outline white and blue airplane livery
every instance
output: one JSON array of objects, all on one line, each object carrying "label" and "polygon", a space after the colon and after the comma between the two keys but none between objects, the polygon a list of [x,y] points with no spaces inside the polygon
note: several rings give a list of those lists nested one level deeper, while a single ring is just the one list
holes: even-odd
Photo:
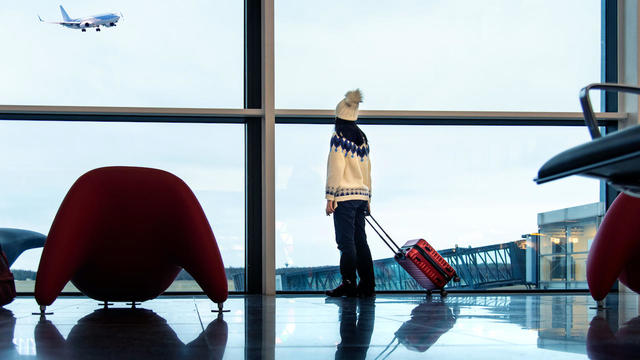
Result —
[{"label": "white and blue airplane livery", "polygon": [[60,9],[62,15],[63,21],[57,22],[49,21],[45,21],[38,15],[39,20],[43,22],[62,25],[62,26],[73,29],[81,29],[82,32],[86,32],[87,28],[94,28],[98,31],[101,31],[100,27],[114,27],[119,20],[123,17],[122,13],[108,13],[85,17],[72,19],[65,10],[61,4]]}]

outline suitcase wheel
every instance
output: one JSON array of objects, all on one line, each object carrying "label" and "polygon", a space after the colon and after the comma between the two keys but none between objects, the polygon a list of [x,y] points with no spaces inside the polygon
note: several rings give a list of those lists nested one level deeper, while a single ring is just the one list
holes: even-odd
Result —
[{"label": "suitcase wheel", "polygon": [[426,295],[427,293],[427,297],[431,297],[433,292],[431,291],[433,290],[427,290]]},{"label": "suitcase wheel", "polygon": [[446,290],[442,289],[440,294],[442,299],[443,298],[444,298],[448,296],[448,292]]}]

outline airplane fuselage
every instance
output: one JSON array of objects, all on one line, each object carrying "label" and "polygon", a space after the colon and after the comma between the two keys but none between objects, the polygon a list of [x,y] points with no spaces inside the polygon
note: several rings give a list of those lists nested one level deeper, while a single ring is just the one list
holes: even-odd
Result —
[{"label": "airplane fuselage", "polygon": [[59,25],[69,28],[76,29],[97,28],[101,26],[108,27],[115,26],[118,21],[119,21],[121,16],[119,14],[111,13],[96,15],[88,17],[73,19],[69,22],[73,22],[73,24],[65,23]]},{"label": "airplane fuselage", "polygon": [[100,31],[100,27],[111,27],[116,26],[116,23],[123,18],[122,13],[106,13],[87,17],[75,18],[70,17],[62,5],[59,6],[62,17],[62,21],[44,21],[38,14],[38,19],[42,22],[52,24],[57,24],[72,29],[79,29],[83,32],[86,32],[87,28],[95,28],[96,31]]}]

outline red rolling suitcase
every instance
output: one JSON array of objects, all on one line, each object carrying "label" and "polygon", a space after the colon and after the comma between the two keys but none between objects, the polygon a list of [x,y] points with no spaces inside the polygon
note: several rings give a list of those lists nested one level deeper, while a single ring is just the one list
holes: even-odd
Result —
[{"label": "red rolling suitcase", "polygon": [[[443,296],[447,296],[444,287],[452,279],[457,282],[460,280],[453,268],[426,240],[422,239],[411,240],[406,242],[402,247],[398,247],[397,245],[373,217],[369,214],[371,218],[389,241],[387,241],[366,217],[365,218],[369,224],[385,243],[394,253],[394,258],[422,287],[426,289],[429,296],[433,289],[440,289]],[[396,249],[391,246],[390,243],[394,245]]]}]

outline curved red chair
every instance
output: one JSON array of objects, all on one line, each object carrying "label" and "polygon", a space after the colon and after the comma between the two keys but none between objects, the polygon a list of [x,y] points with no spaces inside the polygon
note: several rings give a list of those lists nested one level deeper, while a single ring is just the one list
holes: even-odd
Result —
[{"label": "curved red chair", "polygon": [[61,204],[45,243],[36,278],[35,297],[42,310],[53,302],[69,280],[85,295],[101,301],[145,301],[156,297],[168,288],[182,267],[191,274],[207,296],[221,308],[228,295],[227,281],[221,256],[209,223],[199,203],[190,188],[179,178],[163,170],[135,167],[106,167],[93,170],[83,175],[74,183]]},{"label": "curved red chair", "polygon": [[634,291],[640,294],[640,199],[622,193],[615,200],[607,212],[600,226],[590,249],[587,261],[587,280],[592,297],[598,301],[603,300],[617,279]]}]

